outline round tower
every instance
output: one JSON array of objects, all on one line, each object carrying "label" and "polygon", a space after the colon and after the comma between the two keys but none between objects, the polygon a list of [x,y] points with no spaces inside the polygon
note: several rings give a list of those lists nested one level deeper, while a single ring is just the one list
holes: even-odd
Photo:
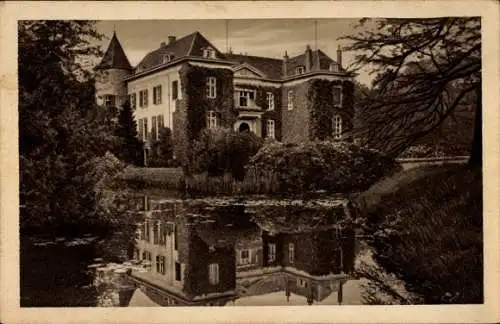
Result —
[{"label": "round tower", "polygon": [[100,63],[94,69],[96,73],[95,88],[95,92],[97,104],[117,112],[117,108],[121,107],[127,99],[127,88],[124,79],[132,73],[132,67],[129,62],[117,37],[115,32],[114,32],[109,45]]}]

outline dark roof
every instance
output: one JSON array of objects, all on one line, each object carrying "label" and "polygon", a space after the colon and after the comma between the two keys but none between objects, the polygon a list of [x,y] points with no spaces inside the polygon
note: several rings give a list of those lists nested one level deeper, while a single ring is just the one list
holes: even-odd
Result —
[{"label": "dark roof", "polygon": [[[338,64],[322,51],[318,49],[319,50],[311,50],[311,70],[329,70],[331,63]],[[295,68],[299,66],[306,66],[306,53],[289,58],[287,62],[287,76],[295,75]],[[341,67],[339,71],[344,72],[346,71]],[[319,68],[318,65],[318,56],[319,58]]]},{"label": "dark roof", "polygon": [[163,64],[163,59],[164,55],[171,54],[174,56],[173,60],[188,56],[202,56],[204,47],[212,47],[216,52],[216,57],[223,58],[223,54],[202,35],[198,31],[173,41],[148,53],[139,63],[136,68],[141,67],[141,72]]},{"label": "dark roof", "polygon": [[246,55],[238,54],[226,54],[226,59],[237,64],[241,64],[246,63],[265,73],[268,78],[275,79],[282,79],[282,69],[283,61],[280,59],[271,58],[255,56]]},{"label": "dark roof", "polygon": [[113,68],[120,69],[131,70],[132,68],[128,59],[125,54],[121,45],[116,36],[116,33],[113,33],[113,35],[109,45],[100,63],[96,67],[95,69],[109,69]]}]

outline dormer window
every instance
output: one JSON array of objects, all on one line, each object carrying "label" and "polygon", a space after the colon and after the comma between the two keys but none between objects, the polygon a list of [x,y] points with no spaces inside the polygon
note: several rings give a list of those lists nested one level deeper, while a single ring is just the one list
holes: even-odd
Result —
[{"label": "dormer window", "polygon": [[163,57],[163,63],[167,63],[172,61],[174,59],[174,55],[172,54],[164,54]]},{"label": "dormer window", "polygon": [[203,50],[203,57],[208,58],[215,58],[215,50],[211,48],[206,48],[204,49]]},{"label": "dormer window", "polygon": [[305,73],[305,69],[304,66],[300,66],[296,67],[296,74],[298,75],[303,74]]}]

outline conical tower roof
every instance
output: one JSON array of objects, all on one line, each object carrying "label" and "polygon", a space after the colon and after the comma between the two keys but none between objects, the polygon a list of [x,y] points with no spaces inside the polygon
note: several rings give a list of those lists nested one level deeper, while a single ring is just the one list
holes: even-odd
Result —
[{"label": "conical tower roof", "polygon": [[116,36],[116,32],[114,32],[108,48],[105,53],[101,61],[94,69],[113,69],[111,68],[120,69],[131,70],[132,68],[129,61],[126,56],[122,47]]}]

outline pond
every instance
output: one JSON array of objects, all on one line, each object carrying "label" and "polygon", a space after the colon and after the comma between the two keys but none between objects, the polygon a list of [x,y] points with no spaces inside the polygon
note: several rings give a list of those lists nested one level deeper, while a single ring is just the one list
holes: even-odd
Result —
[{"label": "pond", "polygon": [[123,230],[103,239],[88,235],[78,240],[57,239],[53,241],[23,239],[21,243],[21,306],[31,307],[86,306],[182,306],[329,305],[362,304],[363,282],[355,277],[355,263],[369,255],[363,240],[345,220],[351,217],[349,206],[343,199],[333,199],[302,201],[297,200],[235,199],[194,199],[186,200],[157,196],[127,196],[127,213],[134,215],[133,230]]}]

